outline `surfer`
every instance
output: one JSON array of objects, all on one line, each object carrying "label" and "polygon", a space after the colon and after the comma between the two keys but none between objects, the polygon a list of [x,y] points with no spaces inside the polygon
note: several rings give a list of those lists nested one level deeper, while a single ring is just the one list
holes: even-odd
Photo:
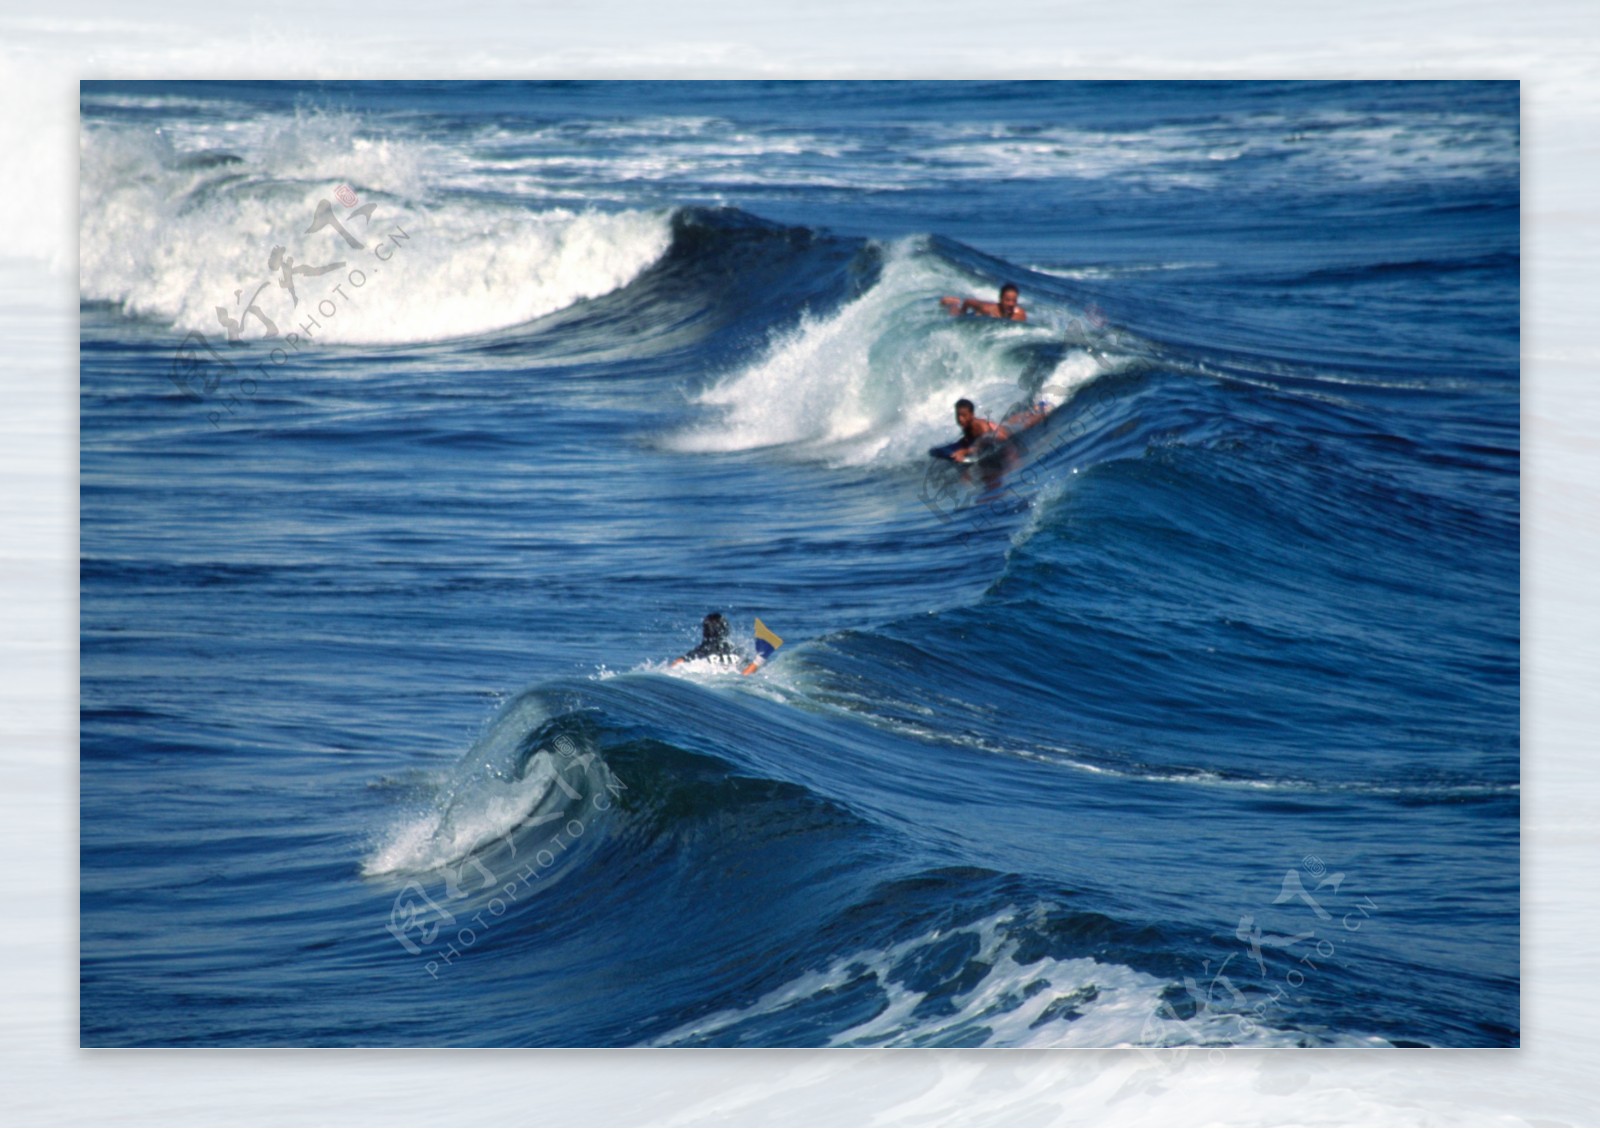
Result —
[{"label": "surfer", "polygon": [[714,612],[706,615],[702,622],[702,642],[690,651],[674,660],[671,665],[675,666],[688,661],[704,659],[719,663],[736,664],[742,659],[729,640],[729,626],[725,618],[719,613]]},{"label": "surfer", "polygon": [[954,448],[948,456],[958,463],[974,453],[980,453],[997,442],[1003,441],[1009,437],[1006,429],[990,420],[977,416],[973,402],[963,397],[955,403],[955,419],[962,432],[961,445]]},{"label": "surfer", "polygon": [[973,298],[960,299],[948,296],[941,299],[941,303],[953,316],[960,316],[969,312],[1000,319],[1022,322],[1026,320],[1026,312],[1018,305],[1019,291],[1015,284],[1007,283],[1000,288],[998,302],[988,302]]}]

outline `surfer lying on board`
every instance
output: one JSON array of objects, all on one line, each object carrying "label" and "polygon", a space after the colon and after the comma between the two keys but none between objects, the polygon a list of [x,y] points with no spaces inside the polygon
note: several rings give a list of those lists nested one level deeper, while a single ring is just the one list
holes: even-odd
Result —
[{"label": "surfer lying on board", "polygon": [[941,299],[941,303],[953,316],[960,316],[969,312],[1001,319],[1021,322],[1026,321],[1026,312],[1018,305],[1019,291],[1014,284],[1006,283],[1000,289],[998,302],[988,302],[973,298],[960,299],[948,296]]},{"label": "surfer lying on board", "polygon": [[962,445],[953,450],[949,457],[954,461],[960,462],[972,454],[981,453],[998,442],[1003,441],[1009,437],[1006,429],[990,420],[976,416],[974,402],[964,398],[957,401],[955,407],[955,419],[962,432]]},{"label": "surfer lying on board", "polygon": [[742,658],[733,646],[729,638],[729,626],[725,618],[719,613],[714,612],[705,616],[702,622],[702,641],[698,646],[673,661],[673,666],[689,661],[707,659],[717,663],[738,664]]}]

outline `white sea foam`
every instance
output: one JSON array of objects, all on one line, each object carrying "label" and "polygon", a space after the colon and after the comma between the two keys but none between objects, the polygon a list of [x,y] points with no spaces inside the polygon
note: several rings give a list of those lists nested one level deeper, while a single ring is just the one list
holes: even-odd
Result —
[{"label": "white sea foam", "polygon": [[[737,677],[745,664],[743,660],[730,662],[710,659],[692,659],[679,663],[669,660],[647,660],[635,666],[628,673],[652,673],[702,683],[722,683],[731,677]],[[602,681],[625,672],[602,671],[595,676]]]},{"label": "white sea foam", "polygon": [[[910,160],[905,149],[863,146],[853,138],[818,127],[763,129],[717,117],[644,115],[636,118],[530,127],[499,127],[478,135],[469,159],[454,160],[447,175],[460,186],[482,189],[510,176],[518,191],[536,197],[571,197],[575,178],[580,183],[630,185],[620,195],[652,193],[665,181],[696,185],[803,185],[881,192],[907,191],[960,180],[1110,180],[1155,191],[1210,188],[1228,180],[1286,175],[1372,181],[1456,178],[1514,174],[1519,150],[1515,126],[1491,115],[1396,112],[1384,114],[1322,112],[1312,117],[1253,113],[1193,123],[1107,131],[1064,125],[950,124],[918,123]],[[1240,162],[1261,156],[1271,160],[1245,168]]]},{"label": "white sea foam", "polygon": [[[246,343],[294,333],[317,343],[412,343],[468,336],[519,324],[624,286],[664,255],[672,239],[669,211],[582,212],[560,209],[534,212],[508,204],[462,199],[432,203],[427,194],[427,171],[443,159],[424,142],[367,139],[337,115],[321,115],[292,130],[283,124],[194,124],[179,135],[98,125],[81,133],[80,228],[80,290],[82,298],[117,303],[128,312],[227,340],[219,306]],[[333,215],[362,247],[351,247],[330,224],[310,233],[318,206],[343,183],[374,208],[369,218],[335,203]],[[283,247],[299,268],[343,267],[315,275],[292,275],[293,294],[270,264],[273,247]]]},{"label": "white sea foam", "polygon": [[1165,262],[1161,263],[1135,263],[1108,265],[1089,265],[1074,267],[1046,265],[1032,265],[1028,268],[1037,273],[1078,281],[1103,280],[1138,274],[1153,272],[1211,268],[1218,264],[1208,262]]},{"label": "white sea foam", "polygon": [[401,818],[387,828],[361,867],[368,876],[433,871],[462,859],[477,849],[516,832],[547,800],[560,798],[555,788],[556,764],[549,754],[538,755],[523,778],[504,782],[501,786],[474,788],[467,797],[445,791],[422,809]]},{"label": "white sea foam", "polygon": [[1196,127],[1171,125],[1113,132],[1067,127],[1019,130],[1002,127],[949,126],[923,153],[940,162],[943,175],[972,179],[1115,179],[1156,189],[1210,187],[1220,176],[1240,177],[1228,167],[1244,157],[1271,155],[1301,176],[1322,175],[1336,179],[1374,181],[1458,178],[1516,174],[1519,146],[1516,124],[1493,116],[1468,114],[1323,112],[1311,119],[1284,117],[1275,122],[1253,116]]},{"label": "white sea foam", "polygon": [[[1251,1009],[1255,1002],[1220,976],[1211,982],[1171,983],[1125,966],[1084,957],[1017,960],[1023,931],[1046,925],[1048,910],[1042,903],[1025,911],[1013,906],[959,928],[943,929],[878,949],[861,950],[832,959],[823,967],[806,971],[744,1006],[726,1009],[689,1022],[653,1041],[654,1046],[672,1046],[712,1040],[737,1024],[786,1011],[870,977],[883,995],[884,1007],[871,1018],[831,1036],[829,1046],[918,1047],[950,1045],[1022,1048],[1147,1048],[1151,1050],[1193,1047],[1387,1046],[1377,1036],[1323,1035],[1272,1027]],[[952,1009],[921,1009],[932,992],[906,984],[894,971],[921,951],[948,942],[955,933],[969,933],[976,944],[969,961],[988,967],[979,982],[951,997]],[[1185,1002],[1181,1009],[1171,1006],[1175,994]]]}]

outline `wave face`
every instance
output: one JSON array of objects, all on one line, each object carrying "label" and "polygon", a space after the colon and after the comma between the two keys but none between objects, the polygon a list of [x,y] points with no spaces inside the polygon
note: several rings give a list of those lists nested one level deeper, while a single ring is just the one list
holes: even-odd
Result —
[{"label": "wave face", "polygon": [[[1519,539],[1517,98],[1515,84],[913,85],[86,85],[82,142],[82,1037],[85,1045],[1137,1047],[1157,1063],[1199,1047],[1515,1046],[1519,1040]],[[979,464],[935,462],[959,396],[1003,420],[1044,398],[1059,408]],[[337,275],[293,275],[300,304],[263,266],[274,245],[305,266],[347,254],[345,294],[297,350],[282,335]],[[673,665],[717,609],[748,657],[757,616],[785,641],[757,674],[702,660]],[[949,317],[938,301],[1009,283],[1021,287],[1026,324]],[[249,282],[260,303],[230,343],[216,315]],[[322,200],[363,248],[314,223]]]}]

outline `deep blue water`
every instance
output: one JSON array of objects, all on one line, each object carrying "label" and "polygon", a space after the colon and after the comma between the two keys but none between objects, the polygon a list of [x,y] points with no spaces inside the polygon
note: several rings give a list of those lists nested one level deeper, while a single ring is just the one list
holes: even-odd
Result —
[{"label": "deep blue water", "polygon": [[[1362,1045],[1507,1046],[1519,1043],[1519,124],[1515,83],[930,84],[84,84],[81,184],[81,1035],[84,1045]],[[1044,389],[1067,402],[1000,462],[963,469],[929,460],[963,394],[999,417]],[[757,615],[786,642],[756,675],[667,664],[719,609],[747,651]],[[947,316],[940,295],[992,295],[1002,280],[1020,285],[1026,325]]]}]

